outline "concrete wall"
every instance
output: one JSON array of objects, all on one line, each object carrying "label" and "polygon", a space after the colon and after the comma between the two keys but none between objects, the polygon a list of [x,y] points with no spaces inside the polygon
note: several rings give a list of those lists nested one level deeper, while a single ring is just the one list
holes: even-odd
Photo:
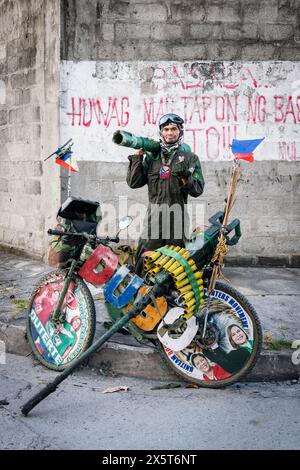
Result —
[{"label": "concrete wall", "polygon": [[[60,140],[59,103],[63,98],[59,93],[59,59],[76,63],[80,61],[164,61],[234,61],[296,61],[300,61],[300,6],[297,0],[210,0],[126,0],[17,0],[0,0],[0,243],[13,246],[41,256],[47,241],[45,231],[53,222],[60,199],[60,168],[41,160],[55,149]],[[299,262],[299,173],[299,155],[290,147],[279,161],[260,161],[246,170],[244,189],[237,202],[234,215],[241,217],[244,232],[241,244],[232,250],[232,256],[250,263],[272,262],[293,265]],[[129,203],[147,200],[145,189],[131,191],[125,184],[126,163],[90,161],[87,154],[79,156],[80,173],[72,177],[73,194],[103,201],[117,201],[118,196],[127,196]],[[201,200],[205,203],[207,218],[222,207],[224,194],[229,177],[229,162],[208,162],[202,163],[207,185]],[[62,170],[62,200],[66,193],[66,173]],[[299,83],[294,83],[291,95],[298,93]]]},{"label": "concrete wall", "polygon": [[47,240],[46,229],[52,225],[60,200],[60,170],[47,163],[42,160],[56,148],[59,141],[59,44],[60,37],[59,22],[59,0],[42,0],[0,0],[0,244],[23,250],[37,257],[43,256]]},{"label": "concrete wall", "polygon": [[[112,61],[115,65],[129,61],[137,65],[141,61],[179,61],[183,64],[188,61],[232,61],[234,67],[238,60],[242,63],[253,61],[296,61],[296,68],[299,72],[300,48],[300,6],[298,1],[277,0],[187,1],[183,0],[163,1],[146,0],[108,1],[87,0],[62,1],[62,26],[61,59],[75,65],[80,61],[94,61],[99,70],[103,61]],[[299,205],[300,201],[299,184],[300,179],[299,152],[299,122],[285,128],[282,139],[293,129],[297,151],[288,148],[273,158],[268,151],[267,161],[260,161],[251,166],[243,165],[244,182],[240,185],[238,199],[232,215],[241,218],[243,236],[239,245],[231,250],[231,260],[239,263],[256,264],[284,264],[292,266],[298,265],[300,260],[299,237],[300,220]],[[130,190],[125,181],[127,162],[119,163],[110,156],[110,163],[92,161],[81,146],[78,153],[80,173],[74,176],[72,182],[73,193],[105,202],[113,201],[117,207],[119,195],[127,200],[129,207],[136,202],[147,202],[146,189]],[[198,200],[205,205],[206,218],[222,208],[230,173],[230,163],[222,161],[216,162],[209,161],[202,163],[206,182],[205,194]],[[300,94],[297,80],[283,82],[286,76],[283,64],[278,66],[278,80],[274,87],[274,91],[284,85],[286,89],[286,97]],[[90,89],[83,79],[81,85],[88,97]],[[88,66],[86,77],[88,82]],[[62,104],[66,96],[62,96]]]},{"label": "concrete wall", "polygon": [[64,0],[62,4],[62,43],[61,58],[67,60],[177,60],[264,60],[300,60],[299,40],[300,6],[298,0],[142,0]]}]

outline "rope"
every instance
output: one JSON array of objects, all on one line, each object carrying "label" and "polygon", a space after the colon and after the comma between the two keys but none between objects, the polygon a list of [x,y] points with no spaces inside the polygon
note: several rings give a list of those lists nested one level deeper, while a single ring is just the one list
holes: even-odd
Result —
[{"label": "rope", "polygon": [[231,211],[235,201],[236,200],[235,195],[237,183],[240,174],[239,167],[239,163],[234,160],[231,176],[231,180],[229,185],[227,197],[225,206],[224,211],[224,217],[223,221],[220,235],[211,263],[213,265],[213,269],[208,290],[209,294],[214,288],[217,280],[222,274],[222,270],[224,263],[224,258],[228,253],[229,250],[226,244],[226,240],[224,234],[226,226],[228,222],[230,211]]}]

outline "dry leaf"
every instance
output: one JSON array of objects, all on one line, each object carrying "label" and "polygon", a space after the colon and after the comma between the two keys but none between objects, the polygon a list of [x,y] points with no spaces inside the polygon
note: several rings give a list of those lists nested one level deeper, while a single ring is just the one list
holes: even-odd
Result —
[{"label": "dry leaf", "polygon": [[107,389],[102,392],[105,393],[110,393],[122,391],[128,391],[129,389],[129,387],[127,386],[116,386],[118,387],[107,388]]},{"label": "dry leaf", "polygon": [[196,384],[192,383],[188,384],[187,385],[186,383],[185,388],[192,388],[197,389],[200,387]]}]

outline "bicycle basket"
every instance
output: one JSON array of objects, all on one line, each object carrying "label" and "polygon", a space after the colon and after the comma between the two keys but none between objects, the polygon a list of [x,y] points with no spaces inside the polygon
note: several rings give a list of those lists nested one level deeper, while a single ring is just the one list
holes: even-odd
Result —
[{"label": "bicycle basket", "polygon": [[[101,220],[101,213],[99,216],[99,203],[74,197],[72,196],[67,199],[59,209],[57,216],[61,221],[56,229],[69,232],[73,232],[77,234],[83,232],[95,235],[98,222]],[[78,260],[86,240],[77,236],[64,235],[62,236],[54,236],[50,242],[48,253],[48,262],[51,267],[64,267],[70,259],[74,259]]]}]

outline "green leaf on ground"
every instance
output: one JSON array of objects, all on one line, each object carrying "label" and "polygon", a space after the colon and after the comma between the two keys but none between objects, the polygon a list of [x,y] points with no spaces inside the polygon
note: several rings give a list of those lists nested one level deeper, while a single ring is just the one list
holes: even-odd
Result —
[{"label": "green leaf on ground", "polygon": [[265,349],[278,351],[282,349],[291,349],[291,347],[292,343],[289,341],[283,338],[275,339],[273,339],[271,332],[267,332],[264,337],[264,345]]},{"label": "green leaf on ground", "polygon": [[12,318],[16,318],[21,311],[28,308],[29,304],[29,299],[19,299],[13,298],[15,299],[11,299],[11,301],[14,305],[15,307],[15,311],[11,316]]}]

